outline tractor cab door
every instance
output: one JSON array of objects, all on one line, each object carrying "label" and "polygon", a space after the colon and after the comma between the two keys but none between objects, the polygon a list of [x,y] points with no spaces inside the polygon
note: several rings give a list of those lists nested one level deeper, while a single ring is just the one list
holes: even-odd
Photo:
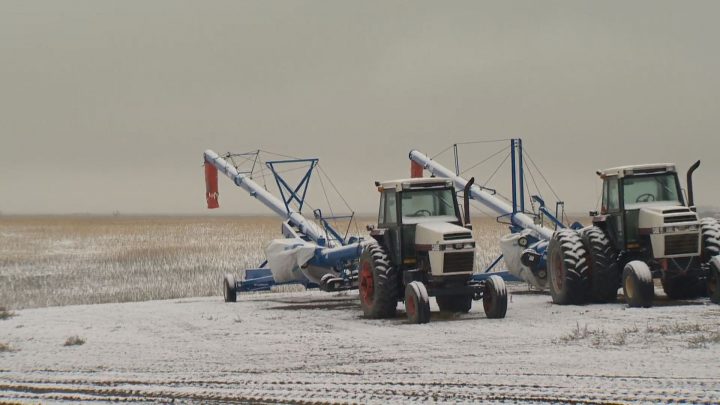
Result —
[{"label": "tractor cab door", "polygon": [[384,229],[384,236],[381,243],[386,250],[393,263],[397,266],[402,263],[401,252],[401,247],[402,237],[398,219],[398,214],[399,210],[398,203],[398,193],[393,189],[387,189],[382,191],[381,198],[378,222],[378,227]]},{"label": "tractor cab door", "polygon": [[609,238],[617,250],[624,250],[625,246],[624,221],[623,213],[621,205],[619,181],[617,176],[612,176],[604,178],[603,188],[602,207],[601,214],[606,215],[606,231]]}]

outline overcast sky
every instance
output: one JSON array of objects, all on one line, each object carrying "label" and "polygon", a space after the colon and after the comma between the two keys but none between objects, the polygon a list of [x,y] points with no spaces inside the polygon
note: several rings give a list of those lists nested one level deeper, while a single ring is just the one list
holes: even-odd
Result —
[{"label": "overcast sky", "polygon": [[[0,3],[0,208],[3,213],[206,213],[201,153],[208,148],[221,152],[261,149],[297,156],[315,156],[356,211],[374,212],[378,198],[372,181],[409,176],[408,150],[415,148],[433,154],[456,142],[522,137],[526,148],[571,212],[583,212],[596,207],[598,184],[595,170],[618,165],[661,161],[676,162],[683,173],[697,158],[703,161],[696,175],[696,201],[704,205],[720,205],[720,23],[719,1],[496,1],[377,1],[4,1]],[[221,214],[268,213],[267,209],[221,178]],[[501,143],[462,148],[462,163],[474,163],[498,150]],[[472,174],[485,181],[502,159],[477,168]],[[509,187],[499,174],[492,184],[501,191]]]}]

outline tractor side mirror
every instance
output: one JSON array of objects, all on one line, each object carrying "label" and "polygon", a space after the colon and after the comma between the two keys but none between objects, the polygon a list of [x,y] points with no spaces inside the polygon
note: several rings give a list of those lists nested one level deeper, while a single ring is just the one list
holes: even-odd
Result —
[{"label": "tractor side mirror", "polygon": [[589,214],[589,216],[594,217],[599,215],[598,211],[590,211]]},{"label": "tractor side mirror", "polygon": [[375,225],[369,224],[367,225],[366,226],[366,230],[369,232],[373,231],[375,229]]}]

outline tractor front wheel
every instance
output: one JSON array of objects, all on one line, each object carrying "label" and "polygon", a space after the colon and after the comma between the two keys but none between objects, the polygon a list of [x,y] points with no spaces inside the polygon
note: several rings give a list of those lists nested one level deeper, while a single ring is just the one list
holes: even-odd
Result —
[{"label": "tractor front wheel", "polygon": [[496,275],[491,275],[486,281],[483,293],[483,305],[486,316],[491,319],[504,318],[507,310],[507,290],[503,279]]},{"label": "tractor front wheel", "polygon": [[237,298],[236,284],[234,276],[230,274],[226,274],[223,281],[223,293],[225,302],[236,302]]},{"label": "tractor front wheel", "polygon": [[407,318],[410,323],[417,324],[421,324],[428,323],[430,319],[430,310],[428,293],[423,283],[418,281],[412,281],[406,286],[405,293],[405,302]]},{"label": "tractor front wheel", "polygon": [[651,271],[645,262],[635,260],[628,263],[625,267],[623,273],[623,290],[627,303],[631,307],[651,307],[654,296],[654,286]]},{"label": "tractor front wheel", "polygon": [[380,246],[376,244],[371,244],[364,249],[359,261],[359,287],[358,285],[361,307],[365,317],[374,319],[387,318],[395,317],[398,298],[397,272],[390,262],[384,249]]}]

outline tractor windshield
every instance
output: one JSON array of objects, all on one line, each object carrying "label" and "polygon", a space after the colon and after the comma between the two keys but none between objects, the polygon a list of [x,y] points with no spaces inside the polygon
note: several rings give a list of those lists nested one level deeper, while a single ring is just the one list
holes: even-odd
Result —
[{"label": "tractor windshield", "polygon": [[458,220],[455,199],[455,194],[453,189],[433,189],[429,190],[407,190],[402,193],[402,201],[401,206],[402,218],[402,222],[407,224],[423,222],[423,218],[432,217],[444,217],[443,221],[454,221]]},{"label": "tractor windshield", "polygon": [[667,174],[631,177],[626,177],[623,181],[623,200],[626,207],[644,203],[662,202],[681,203],[680,195],[675,173],[666,173]]}]

